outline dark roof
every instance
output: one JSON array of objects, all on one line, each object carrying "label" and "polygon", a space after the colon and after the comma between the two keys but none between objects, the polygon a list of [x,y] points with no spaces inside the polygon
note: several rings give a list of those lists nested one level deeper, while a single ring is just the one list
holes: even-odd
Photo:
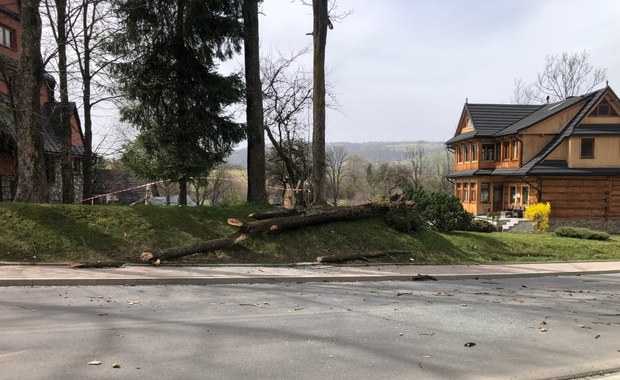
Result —
[{"label": "dark roof", "polygon": [[467,177],[476,175],[477,171],[478,170],[467,170],[463,171],[455,171],[450,173],[445,177],[449,178],[452,178]]},{"label": "dark roof", "polygon": [[469,114],[477,132],[476,136],[491,136],[533,113],[544,106],[541,105],[526,105],[504,104],[466,104],[465,107]]},{"label": "dark roof", "polygon": [[466,140],[471,138],[475,136],[476,135],[476,131],[470,131],[456,136],[446,142],[447,145],[458,142]]},{"label": "dark roof", "polygon": [[[5,66],[15,70],[17,69],[19,63],[18,61],[7,56],[1,55],[0,56],[0,66]],[[44,78],[46,82],[47,82],[49,87],[54,88],[56,84],[56,82],[53,76],[47,72],[44,72]]]},{"label": "dark roof", "polygon": [[[62,145],[60,139],[61,134],[60,127],[60,103],[56,102],[48,102],[41,107],[42,116],[44,121],[44,148],[46,153],[60,153]],[[85,154],[83,146],[78,146],[72,145],[72,154],[81,155]],[[74,115],[79,119],[77,115],[77,108],[75,102],[69,102],[70,114]]]},{"label": "dark roof", "polygon": [[[569,168],[566,161],[558,160],[547,160],[535,166],[526,174],[532,176],[578,175],[583,176],[589,176],[620,175],[620,168]],[[458,178],[476,176],[511,176],[522,177],[526,175],[516,168],[511,169],[486,169],[474,170],[458,171],[450,173],[446,178]]]},{"label": "dark roof", "polygon": [[495,136],[504,136],[517,133],[524,129],[532,126],[559,113],[592,96],[594,93],[584,95],[571,97],[563,101],[554,103],[546,104],[541,107],[535,112],[534,112],[504,129],[496,133]]},{"label": "dark roof", "polygon": [[[41,107],[42,118],[44,122],[43,126],[44,148],[45,153],[58,154],[61,152],[60,132],[60,110],[59,103],[47,103]],[[9,135],[11,139],[15,140],[16,136],[13,123],[8,124],[0,120],[0,131],[3,131]],[[78,146],[72,145],[72,153],[80,156],[84,155],[84,150],[83,146]],[[79,124],[79,118],[77,114],[76,103],[70,103],[70,112],[75,115]],[[81,128],[79,128],[81,134]]]},{"label": "dark roof", "polygon": [[583,101],[586,101],[602,90],[599,90],[585,95],[570,97],[563,101],[559,102],[541,105],[490,104],[466,104],[465,109],[469,112],[476,131],[469,132],[455,136],[446,142],[447,145],[466,140],[473,137],[497,137],[515,134],[525,129],[543,121]]},{"label": "dark roof", "polygon": [[620,135],[620,124],[581,124],[574,129],[573,135]]},{"label": "dark roof", "polygon": [[16,60],[4,55],[0,55],[0,65],[4,67],[8,67],[12,69],[17,69],[19,62]]},{"label": "dark roof", "polygon": [[1,12],[17,20],[21,19],[20,18],[19,14],[13,11],[7,7],[3,5],[0,5],[0,12]]},{"label": "dark roof", "polygon": [[533,175],[543,176],[550,175],[579,175],[583,176],[602,175],[620,175],[620,168],[569,168],[567,162],[563,160],[546,160],[535,166],[528,174]]}]

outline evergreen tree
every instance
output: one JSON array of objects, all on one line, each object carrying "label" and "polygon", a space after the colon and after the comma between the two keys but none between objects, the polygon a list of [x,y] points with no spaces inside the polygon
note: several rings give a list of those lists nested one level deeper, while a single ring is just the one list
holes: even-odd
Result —
[{"label": "evergreen tree", "polygon": [[201,174],[220,163],[245,136],[245,127],[234,122],[225,109],[231,105],[240,101],[244,95],[243,83],[238,73],[226,76],[216,73],[217,61],[227,59],[240,51],[243,33],[240,0],[178,0],[168,1],[146,0],[118,0],[116,6],[122,29],[113,39],[109,48],[110,52],[123,57],[123,61],[114,65],[113,74],[117,77],[121,94],[129,101],[121,110],[122,119],[137,127],[142,135],[148,135],[144,140],[144,151],[147,156],[158,161],[159,178],[180,183],[179,205],[187,205],[187,183],[191,177]]}]

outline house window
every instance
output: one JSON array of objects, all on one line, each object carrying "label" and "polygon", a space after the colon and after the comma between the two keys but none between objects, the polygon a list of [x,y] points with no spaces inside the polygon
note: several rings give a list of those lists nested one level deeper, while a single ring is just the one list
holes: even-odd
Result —
[{"label": "house window", "polygon": [[517,160],[518,158],[518,141],[512,141],[512,158],[513,160]]},{"label": "house window", "polygon": [[467,202],[469,201],[468,184],[469,183],[464,183],[463,186],[463,195],[462,202]]},{"label": "house window", "polygon": [[581,140],[581,144],[580,157],[583,158],[594,158],[594,138],[582,138]]},{"label": "house window", "polygon": [[457,152],[457,162],[459,163],[463,163],[463,147],[459,146]]},{"label": "house window", "polygon": [[591,115],[594,116],[615,116],[619,115],[616,112],[610,105],[607,101],[602,101],[596,108],[592,113]]},{"label": "house window", "polygon": [[510,190],[509,195],[511,204],[515,204],[514,205],[518,204],[520,196],[519,192],[518,194],[517,191],[517,187],[515,186],[510,186]]},{"label": "house window", "polygon": [[528,205],[529,203],[529,186],[522,186],[521,195],[522,195],[521,199],[522,201],[522,205]]},{"label": "house window", "polygon": [[510,158],[510,142],[506,142],[508,141],[504,142],[502,148],[502,152],[503,160],[509,160]]},{"label": "house window", "polygon": [[501,145],[500,143],[496,143],[495,146],[495,160],[496,162],[500,162],[501,160]]},{"label": "house window", "polygon": [[478,161],[477,152],[477,145],[473,144],[471,147],[472,161]]},{"label": "house window", "polygon": [[482,160],[485,161],[494,161],[495,159],[495,145],[493,144],[483,144],[482,147]]},{"label": "house window", "polygon": [[488,183],[481,183],[480,198],[480,202],[483,203],[488,203],[490,202],[489,195],[490,184]]},{"label": "house window", "polygon": [[0,24],[0,45],[11,49],[15,49],[15,31],[5,26]]},{"label": "house window", "polygon": [[455,196],[460,200],[462,200],[462,187],[460,183],[457,183],[456,186]]},{"label": "house window", "polygon": [[475,203],[476,201],[476,183],[470,183],[470,200],[469,198],[470,203]]},{"label": "house window", "polygon": [[469,162],[470,160],[469,150],[469,146],[465,146],[464,149],[465,158],[464,159],[465,162]]}]

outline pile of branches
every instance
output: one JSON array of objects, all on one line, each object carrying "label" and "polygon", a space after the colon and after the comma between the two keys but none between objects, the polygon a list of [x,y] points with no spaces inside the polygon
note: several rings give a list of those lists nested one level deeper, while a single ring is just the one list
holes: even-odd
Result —
[{"label": "pile of branches", "polygon": [[397,210],[407,210],[413,206],[413,202],[400,199],[379,203],[370,203],[357,206],[322,208],[296,209],[287,209],[249,214],[250,221],[230,217],[227,221],[229,225],[238,227],[238,231],[227,237],[204,241],[189,245],[174,247],[148,252],[143,252],[140,256],[140,260],[144,262],[154,262],[157,266],[164,260],[170,260],[198,253],[206,253],[221,249],[228,248],[240,243],[255,234],[262,234],[302,228],[307,226],[342,221],[348,221],[381,216]]}]

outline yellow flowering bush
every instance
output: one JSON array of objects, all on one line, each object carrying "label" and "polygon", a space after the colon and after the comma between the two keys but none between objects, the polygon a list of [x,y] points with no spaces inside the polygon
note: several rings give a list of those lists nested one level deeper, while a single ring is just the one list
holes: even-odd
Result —
[{"label": "yellow flowering bush", "polygon": [[524,216],[531,221],[537,232],[542,232],[546,231],[549,227],[549,219],[551,208],[549,201],[545,203],[539,203],[533,204],[527,207],[525,211]]}]

